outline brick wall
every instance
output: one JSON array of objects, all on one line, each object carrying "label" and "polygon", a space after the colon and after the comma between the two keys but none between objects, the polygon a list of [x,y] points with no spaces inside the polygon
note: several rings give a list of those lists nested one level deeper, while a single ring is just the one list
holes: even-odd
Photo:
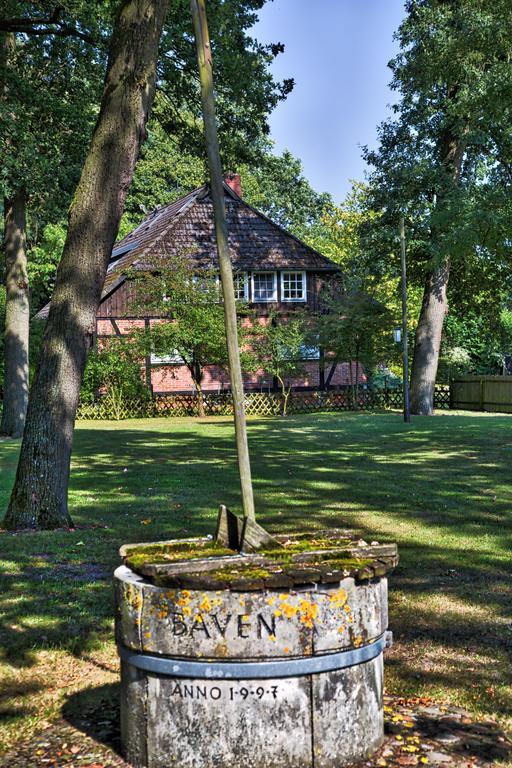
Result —
[{"label": "brick wall", "polygon": [[[185,365],[151,365],[151,382],[154,393],[195,391],[190,373]],[[118,332],[123,335],[128,334],[135,329],[144,327],[145,319],[125,318],[108,319],[103,318],[97,320],[97,333],[100,338],[114,335]],[[215,392],[230,389],[229,374],[217,366],[207,366],[204,370],[204,377],[202,385],[204,391]],[[319,361],[312,360],[304,362],[305,375],[291,380],[292,387],[301,387],[318,388],[320,384],[320,374]],[[272,376],[260,371],[249,374],[244,374],[244,382],[247,389],[272,389]],[[350,384],[349,363],[339,363],[330,382],[331,387],[345,386]],[[331,363],[327,360],[325,366],[325,381],[331,369]],[[365,382],[366,378],[361,367],[359,373],[359,382]],[[264,324],[268,322],[268,318],[257,318],[256,322]],[[151,325],[162,321],[157,319],[150,319]]]},{"label": "brick wall", "polygon": [[[185,365],[153,365],[151,371],[151,379],[154,393],[195,391],[191,376]],[[207,366],[204,370],[204,376],[202,387],[204,391],[217,392],[230,388],[229,374],[216,366]],[[320,384],[319,365],[317,361],[307,361],[304,365],[306,375],[291,381],[292,387],[303,387],[318,388]],[[272,377],[261,371],[251,374],[244,374],[244,383],[247,389],[272,389]],[[350,384],[349,363],[339,363],[329,386],[341,386]],[[361,368],[359,374],[359,382],[367,381]],[[326,379],[331,365],[327,365],[325,373]]]}]

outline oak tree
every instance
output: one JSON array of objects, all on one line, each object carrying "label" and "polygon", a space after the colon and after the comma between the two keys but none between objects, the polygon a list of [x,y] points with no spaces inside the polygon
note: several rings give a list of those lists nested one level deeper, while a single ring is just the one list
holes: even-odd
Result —
[{"label": "oak tree", "polygon": [[[366,158],[373,168],[370,178],[377,208],[384,210],[395,232],[400,211],[408,215],[412,244],[411,252],[423,274],[423,299],[416,330],[411,382],[412,412],[425,415],[433,412],[433,397],[443,326],[448,309],[448,282],[455,265],[476,254],[492,257],[494,238],[503,226],[495,221],[498,209],[509,222],[512,149],[512,74],[510,63],[512,52],[512,32],[508,0],[407,0],[407,15],[397,34],[401,50],[390,65],[393,72],[392,86],[399,94],[394,117],[380,126],[378,151],[366,151]],[[485,220],[491,209],[485,201],[494,198],[494,215]]]},{"label": "oak tree", "polygon": [[109,60],[99,114],[89,149],[71,207],[66,241],[58,273],[39,363],[32,387],[16,478],[4,524],[8,528],[53,528],[71,523],[67,507],[67,492],[74,422],[84,368],[93,337],[96,315],[108,263],[117,234],[126,196],[145,131],[145,126],[154,94],[159,44],[169,0],[126,0],[121,5],[110,43]]}]

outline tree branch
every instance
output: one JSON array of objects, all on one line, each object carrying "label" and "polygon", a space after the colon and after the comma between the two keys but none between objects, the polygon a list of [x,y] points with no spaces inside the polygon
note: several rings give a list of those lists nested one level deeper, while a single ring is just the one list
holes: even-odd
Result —
[{"label": "tree branch", "polygon": [[81,31],[73,26],[60,21],[60,16],[63,9],[57,6],[49,17],[45,18],[18,18],[12,19],[0,18],[0,32],[23,33],[29,35],[51,35],[65,37],[76,37],[92,45],[97,42],[92,35]]}]

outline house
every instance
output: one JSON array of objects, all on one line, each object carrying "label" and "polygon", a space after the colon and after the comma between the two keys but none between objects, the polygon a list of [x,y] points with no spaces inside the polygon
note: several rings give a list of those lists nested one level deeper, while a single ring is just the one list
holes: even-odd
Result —
[{"label": "house", "polygon": [[[321,307],[321,290],[326,281],[339,271],[337,265],[292,235],[246,202],[242,197],[239,176],[235,174],[227,178],[224,187],[230,246],[235,282],[236,297],[247,302],[263,323],[271,308],[285,314],[298,307],[317,312]],[[133,316],[134,286],[127,274],[135,269],[147,270],[147,263],[182,254],[193,261],[194,270],[213,270],[218,266],[212,201],[207,185],[191,192],[176,202],[155,210],[134,230],[117,243],[111,256],[97,317],[96,329],[98,342],[113,335],[126,335],[136,328],[151,326],[162,318]],[[194,386],[188,368],[171,356],[164,358],[153,356],[145,360],[145,378],[155,394],[194,391]],[[300,388],[339,387],[351,383],[348,363],[334,364],[327,359],[321,362],[319,349],[304,349],[304,368],[306,375],[294,381],[293,386]],[[229,388],[229,372],[209,365],[204,372],[202,391],[218,391]],[[273,387],[272,378],[262,372],[244,376],[246,389],[269,389]],[[47,314],[47,306],[39,315]]]}]

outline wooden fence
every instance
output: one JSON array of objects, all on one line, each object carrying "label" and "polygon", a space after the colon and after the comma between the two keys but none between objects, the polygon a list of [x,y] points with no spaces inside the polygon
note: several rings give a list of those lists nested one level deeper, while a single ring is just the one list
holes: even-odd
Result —
[{"label": "wooden fence", "polygon": [[461,376],[452,380],[450,386],[450,403],[452,408],[457,409],[494,412],[512,412],[512,376]]},{"label": "wooden fence", "polygon": [[[93,403],[81,403],[77,413],[77,419],[88,419],[99,420],[106,419],[117,420],[133,418],[146,418],[168,416],[193,416],[198,414],[198,397],[194,394],[178,394],[172,395],[155,396],[146,400],[136,400],[114,399],[107,396]],[[363,390],[359,393],[358,404],[354,404],[350,391],[299,391],[291,393],[287,410],[289,414],[329,411],[369,410],[377,408],[402,408],[403,404],[402,392],[398,390]],[[282,398],[278,393],[250,392],[245,395],[246,415],[271,416],[279,415],[282,410]],[[230,393],[204,393],[203,398],[203,407],[205,415],[232,415],[233,409]],[[449,387],[439,386],[436,390],[435,406],[439,409],[450,408]]]}]

